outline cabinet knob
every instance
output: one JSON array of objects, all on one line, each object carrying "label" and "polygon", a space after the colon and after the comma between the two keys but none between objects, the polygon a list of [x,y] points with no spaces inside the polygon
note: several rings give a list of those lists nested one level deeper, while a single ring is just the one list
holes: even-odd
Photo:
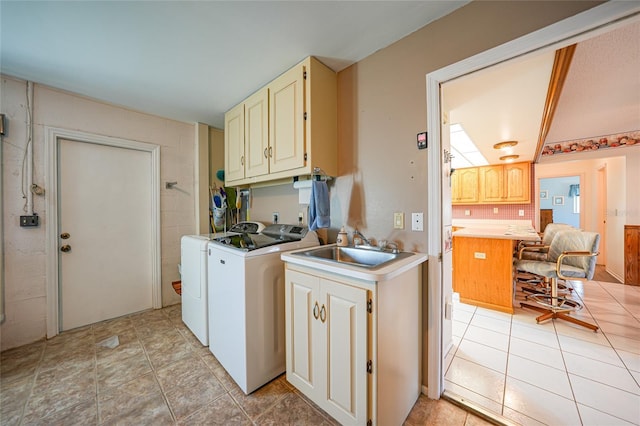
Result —
[{"label": "cabinet knob", "polygon": [[268,158],[268,148],[265,148],[264,151],[264,157],[267,158]]},{"label": "cabinet knob", "polygon": [[320,310],[320,319],[323,324],[326,320],[326,309],[324,304],[323,304]]},{"label": "cabinet knob", "polygon": [[318,319],[319,317],[319,307],[318,302],[316,302],[313,309],[313,315],[315,319]]},{"label": "cabinet knob", "polygon": [[59,249],[63,252],[65,252],[65,253],[70,251],[71,250],[71,246],[69,245],[64,245]]}]

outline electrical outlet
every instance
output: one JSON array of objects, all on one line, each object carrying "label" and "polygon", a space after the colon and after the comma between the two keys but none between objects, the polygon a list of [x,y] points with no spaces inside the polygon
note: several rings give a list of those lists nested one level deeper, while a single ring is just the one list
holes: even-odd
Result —
[{"label": "electrical outlet", "polygon": [[273,219],[273,224],[277,224],[279,221],[279,214],[278,212],[274,212],[272,213]]},{"label": "electrical outlet", "polygon": [[423,231],[424,229],[424,216],[422,212],[418,213],[412,213],[412,231]]},{"label": "electrical outlet", "polygon": [[39,219],[38,215],[29,215],[25,216],[20,216],[20,226],[23,227],[37,227],[39,224]]},{"label": "electrical outlet", "polygon": [[298,218],[298,223],[299,225],[303,225],[304,223],[304,211],[299,211]]},{"label": "electrical outlet", "polygon": [[497,214],[499,210],[498,207],[494,207],[493,209],[493,213],[496,214]]},{"label": "electrical outlet", "polygon": [[464,216],[469,216],[471,215],[471,211],[467,209],[468,210],[465,210],[464,214],[466,215]]},{"label": "electrical outlet", "polygon": [[401,212],[395,212],[394,215],[394,229],[403,229],[404,227],[404,214]]},{"label": "electrical outlet", "polygon": [[518,212],[519,216],[524,217],[525,213],[523,209],[520,209]]}]

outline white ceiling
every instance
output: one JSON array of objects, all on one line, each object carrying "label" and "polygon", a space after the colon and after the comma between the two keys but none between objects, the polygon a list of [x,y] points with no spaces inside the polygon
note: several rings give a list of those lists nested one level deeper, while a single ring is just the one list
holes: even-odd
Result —
[{"label": "white ceiling", "polygon": [[464,5],[469,1],[324,1],[0,1],[0,71],[5,74],[40,83],[148,113],[189,122],[200,122],[222,128],[224,112],[289,68],[311,54],[316,56],[335,70],[339,71]]},{"label": "white ceiling", "polygon": [[[625,25],[616,25],[610,30],[600,30],[597,34],[578,43],[565,81],[545,144],[550,144],[640,130],[640,19]],[[492,148],[495,143],[507,140],[518,140],[518,144],[512,152],[521,156],[517,161],[534,161],[554,52],[530,54],[468,75],[443,84],[443,111],[448,111],[448,119],[451,124],[460,123],[487,159],[490,164],[500,164],[499,156],[504,154]],[[601,156],[611,155],[620,151],[601,152],[597,154]]]}]

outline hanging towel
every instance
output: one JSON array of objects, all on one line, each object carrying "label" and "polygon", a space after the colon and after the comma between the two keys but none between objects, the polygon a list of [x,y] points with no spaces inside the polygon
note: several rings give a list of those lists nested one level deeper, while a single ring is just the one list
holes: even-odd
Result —
[{"label": "hanging towel", "polygon": [[328,189],[327,185],[325,181],[313,181],[312,183],[309,210],[309,221],[311,230],[315,230],[321,228],[328,228],[330,225],[330,205]]}]

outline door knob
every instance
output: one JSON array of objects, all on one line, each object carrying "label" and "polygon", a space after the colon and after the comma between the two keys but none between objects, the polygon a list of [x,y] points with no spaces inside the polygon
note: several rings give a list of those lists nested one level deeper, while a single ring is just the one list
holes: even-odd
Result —
[{"label": "door knob", "polygon": [[70,234],[65,232],[60,235],[61,240],[62,239],[66,239],[70,238]]},{"label": "door knob", "polygon": [[64,245],[59,249],[63,252],[69,252],[71,250],[71,246],[69,245]]}]

